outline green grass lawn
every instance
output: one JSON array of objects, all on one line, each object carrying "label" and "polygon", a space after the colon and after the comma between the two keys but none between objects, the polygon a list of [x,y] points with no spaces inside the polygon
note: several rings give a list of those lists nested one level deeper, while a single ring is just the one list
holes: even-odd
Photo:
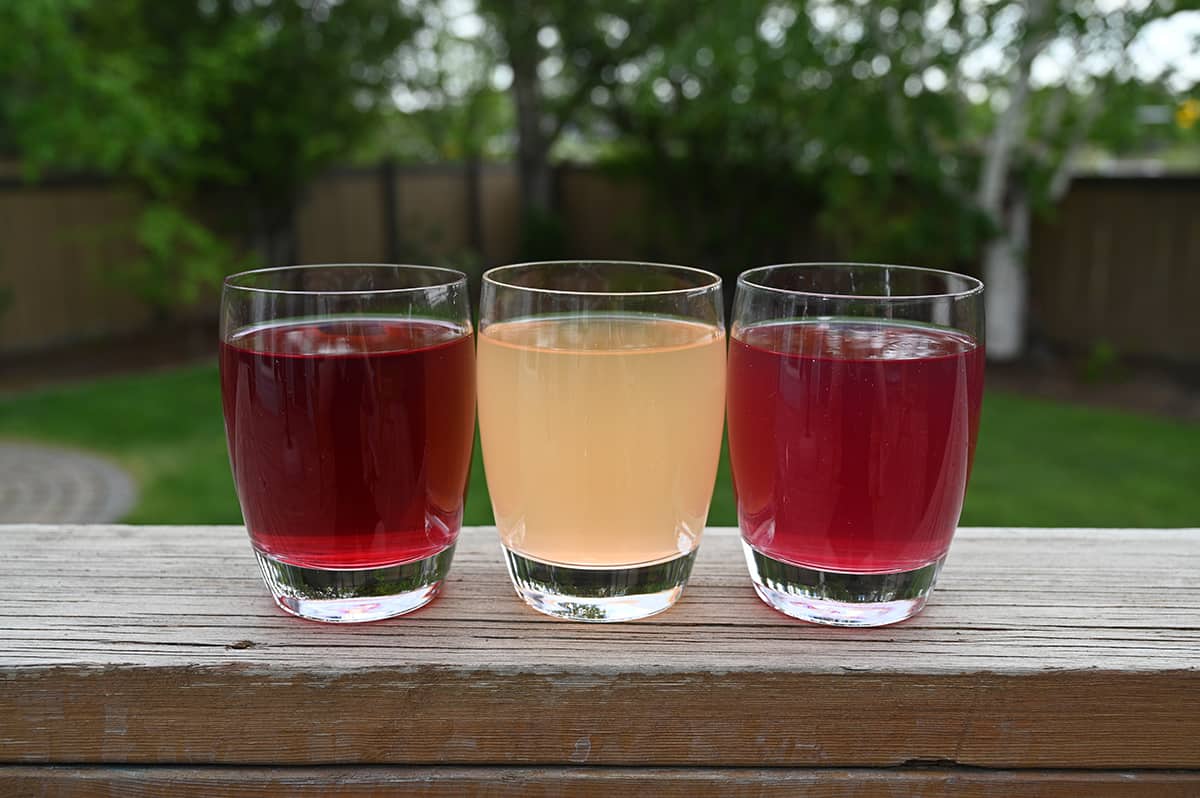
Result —
[{"label": "green grass lawn", "polygon": [[[974,474],[963,517],[964,525],[1086,526],[1200,526],[1200,426],[1119,412],[1068,405],[991,392],[986,396]],[[240,523],[229,471],[220,412],[216,367],[200,366],[142,375],[122,377],[0,398],[0,438],[51,442],[80,446],[107,454],[130,470],[141,484],[141,501],[126,520],[132,523]],[[485,524],[492,520],[477,446],[466,513],[468,524]],[[736,523],[727,461],[723,458],[710,517],[712,526]]]}]

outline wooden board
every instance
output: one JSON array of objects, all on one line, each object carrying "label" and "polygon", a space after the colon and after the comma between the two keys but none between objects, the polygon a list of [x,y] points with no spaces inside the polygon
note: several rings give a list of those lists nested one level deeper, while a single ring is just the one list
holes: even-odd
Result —
[{"label": "wooden board", "polygon": [[1088,773],[1064,771],[989,771],[950,769],[882,770],[858,769],[782,769],[537,767],[533,768],[464,767],[408,768],[389,766],[354,767],[220,768],[57,766],[0,766],[0,786],[7,795],[51,794],[60,798],[148,798],[169,795],[175,798],[211,798],[215,796],[275,796],[361,798],[390,795],[414,795],[429,798],[454,798],[475,794],[507,798],[608,798],[642,790],[656,798],[691,798],[703,794],[756,796],[760,798],[907,798],[916,795],[974,798],[1119,798],[1146,795],[1156,798],[1193,798],[1200,793],[1200,774],[1162,771]]},{"label": "wooden board", "polygon": [[692,582],[677,608],[649,620],[625,625],[579,625],[546,618],[525,607],[512,593],[492,530],[465,531],[445,595],[414,615],[375,624],[333,627],[296,620],[275,609],[259,579],[241,528],[0,527],[6,555],[0,562],[0,761],[11,764],[436,765],[848,768],[883,767],[953,768],[1198,769],[1200,756],[1200,530],[1048,530],[970,529],[960,532],[932,603],[923,615],[900,626],[871,630],[830,629],[797,623],[761,605],[750,587],[734,531],[707,532]]}]

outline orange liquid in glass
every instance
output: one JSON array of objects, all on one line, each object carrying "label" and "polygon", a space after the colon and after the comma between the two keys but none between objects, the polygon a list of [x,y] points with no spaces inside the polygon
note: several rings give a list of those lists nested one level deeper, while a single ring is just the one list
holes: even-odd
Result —
[{"label": "orange liquid in glass", "polygon": [[541,561],[587,567],[620,567],[670,559],[694,550],[705,524],[720,452],[724,398],[725,340],[723,330],[699,323],[653,317],[587,315],[495,323],[485,328],[478,341],[479,408],[485,466],[497,523],[504,545],[520,554]]}]

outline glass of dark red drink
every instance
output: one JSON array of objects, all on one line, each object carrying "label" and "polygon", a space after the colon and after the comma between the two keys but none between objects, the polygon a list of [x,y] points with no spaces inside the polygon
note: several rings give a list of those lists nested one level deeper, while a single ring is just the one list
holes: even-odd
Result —
[{"label": "glass of dark red drink", "polygon": [[289,266],[248,272],[227,277],[222,296],[220,361],[224,417],[233,476],[252,546],[275,601],[285,611],[308,619],[335,622],[370,621],[402,614],[424,605],[438,593],[448,569],[461,523],[472,449],[475,412],[474,351],[466,276],[451,269],[388,265]]},{"label": "glass of dark red drink", "polygon": [[927,601],[956,529],[972,464],[982,396],[984,366],[982,285],[977,279],[949,272],[899,266],[856,264],[786,264],[748,270],[737,281],[729,360],[728,419],[732,469],[745,554],[755,589],[764,602],[786,614],[811,622],[851,626],[877,626],[901,621],[919,612]]}]

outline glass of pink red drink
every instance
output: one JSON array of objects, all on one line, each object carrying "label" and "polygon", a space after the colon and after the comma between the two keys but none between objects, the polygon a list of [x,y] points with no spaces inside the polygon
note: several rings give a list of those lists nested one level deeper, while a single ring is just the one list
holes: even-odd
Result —
[{"label": "glass of pink red drink", "polygon": [[958,523],[970,471],[978,426],[984,373],[982,285],[978,280],[949,272],[898,266],[855,264],[789,264],[752,269],[738,277],[729,358],[728,424],[733,477],[746,558],[756,592],[771,607],[802,620],[835,625],[872,626],[902,621],[920,611],[931,592]]},{"label": "glass of pink red drink", "polygon": [[233,476],[252,546],[276,603],[286,611],[313,620],[340,622],[379,620],[416,609],[435,597],[448,569],[461,523],[473,438],[475,405],[474,348],[465,274],[450,269],[385,265],[289,266],[235,274],[226,280],[222,296],[220,363],[224,417]]},{"label": "glass of pink red drink", "polygon": [[723,416],[726,347],[720,277],[698,269],[656,264],[584,261],[510,265],[484,274],[478,352],[480,424],[487,480],[507,565],[518,594],[534,608],[557,617],[586,621],[624,621],[648,616],[673,606],[686,584],[706,520],[719,458]]}]

